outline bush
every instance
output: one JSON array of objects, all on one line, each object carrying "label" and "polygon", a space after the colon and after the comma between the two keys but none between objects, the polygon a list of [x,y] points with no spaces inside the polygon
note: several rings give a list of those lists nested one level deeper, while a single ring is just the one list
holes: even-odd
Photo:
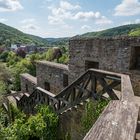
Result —
[{"label": "bush", "polygon": [[22,58],[18,56],[17,55],[17,54],[13,52],[9,52],[8,56],[6,62],[7,60],[7,65],[13,67],[15,66],[17,62],[21,61]]},{"label": "bush", "polygon": [[[24,117],[26,116],[22,113],[12,108],[12,111],[15,112],[14,116],[15,121],[7,127],[5,127],[2,125],[0,125],[1,129],[0,130],[1,131],[0,135],[0,139],[3,140],[32,140],[36,139],[41,140],[56,140],[57,138],[57,134],[58,118],[56,114],[54,114],[50,108],[44,105],[42,106],[38,106],[37,108],[38,112],[36,115],[32,115],[28,117],[30,118]],[[20,113],[20,115],[16,114],[19,113]]]},{"label": "bush", "polygon": [[45,105],[42,105],[38,107],[38,112],[42,115],[44,120],[46,124],[46,128],[44,130],[43,136],[44,138],[50,140],[48,139],[53,140],[57,140],[57,131],[58,127],[57,129],[58,125],[58,116],[54,113],[53,112],[51,108]]},{"label": "bush", "polygon": [[93,125],[100,115],[101,113],[108,103],[109,102],[105,100],[95,101],[93,102],[91,99],[90,102],[87,103],[85,107],[85,113],[82,118],[81,123],[82,121],[82,128],[84,132],[85,133],[89,131],[89,130]]},{"label": "bush", "polygon": [[0,81],[0,96],[6,94],[7,92],[7,88],[6,84],[2,81]]},{"label": "bush", "polygon": [[34,64],[30,61],[26,59],[23,59],[15,65],[15,68],[14,66],[12,70],[14,79],[13,85],[14,83],[14,89],[16,90],[20,90],[20,74],[24,73],[28,73],[35,76],[36,72],[36,69]]},{"label": "bush", "polygon": [[52,48],[48,49],[48,50],[45,55],[45,59],[48,61],[54,60],[53,59],[53,49]]},{"label": "bush", "polygon": [[64,64],[68,64],[69,58],[67,54],[64,54],[59,58],[58,62]]},{"label": "bush", "polygon": [[0,59],[4,62],[6,62],[9,52],[7,51],[5,51],[0,54]]}]

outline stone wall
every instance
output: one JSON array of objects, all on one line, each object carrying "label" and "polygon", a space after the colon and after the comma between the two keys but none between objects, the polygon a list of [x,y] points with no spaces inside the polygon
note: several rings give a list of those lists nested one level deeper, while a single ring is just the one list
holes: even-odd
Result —
[{"label": "stone wall", "polygon": [[132,84],[135,94],[140,96],[140,71],[138,71],[132,70],[131,74],[130,75]]},{"label": "stone wall", "polygon": [[33,77],[32,75],[25,73],[26,74],[21,74],[21,92],[26,93],[28,92],[30,94],[33,92],[36,87],[37,83],[37,81],[36,77]]},{"label": "stone wall", "polygon": [[[70,75],[69,82],[71,82],[83,73],[85,72],[85,65],[86,61],[90,61],[95,62],[99,64],[99,69],[110,71],[112,71],[122,73],[126,73],[131,75],[132,82],[135,83],[134,87],[140,87],[140,79],[132,70],[133,69],[135,70],[134,66],[135,58],[135,47],[140,47],[140,37],[136,38],[122,37],[118,38],[98,38],[82,39],[74,38],[70,40],[69,45],[70,59],[69,63],[69,67]],[[140,75],[139,70],[136,70],[138,74],[137,75]],[[138,94],[138,91],[135,90],[136,94]],[[139,95],[140,95],[140,91],[139,90]]]},{"label": "stone wall", "polygon": [[85,134],[82,129],[82,118],[85,112],[85,105],[80,108],[79,106],[77,109],[72,108],[74,109],[72,110],[67,112],[59,116],[59,139],[62,140],[82,140],[84,138]]},{"label": "stone wall", "polygon": [[[68,66],[65,65],[52,62],[44,61],[41,61],[37,62],[36,70],[37,80],[37,86],[38,86],[51,92],[55,94],[57,94],[63,89],[64,89],[66,82],[64,84],[64,76],[67,75],[68,75]],[[45,84],[46,82],[46,86],[45,88]]]},{"label": "stone wall", "polygon": [[[139,70],[135,68],[136,54],[137,53],[135,48],[140,48],[140,41],[140,37],[122,37],[118,38],[96,38],[84,39],[74,38],[69,41],[69,53],[70,57],[68,66],[65,65],[52,62],[42,61],[37,62],[36,66],[37,70],[37,86],[41,87],[55,94],[57,94],[67,85],[66,78],[64,81],[64,76],[67,77],[68,75],[68,81],[69,85],[72,82],[82,74],[86,71],[87,68],[96,68],[104,70],[116,72],[129,74],[131,76],[131,80],[134,88],[135,94],[140,95],[140,68]],[[27,85],[23,84],[22,89],[25,92],[26,86]],[[23,78],[23,83],[27,83],[25,82],[24,82],[26,78],[25,79]],[[140,49],[136,49],[139,51],[140,51]],[[31,88],[32,90],[32,85]]]}]

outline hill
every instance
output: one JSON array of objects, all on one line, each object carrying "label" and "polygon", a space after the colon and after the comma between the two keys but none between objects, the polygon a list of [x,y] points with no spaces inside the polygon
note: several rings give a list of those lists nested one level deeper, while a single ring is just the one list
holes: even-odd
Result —
[{"label": "hill", "polygon": [[[108,29],[96,32],[89,32],[81,35],[73,36],[76,37],[81,38],[85,37],[89,38],[93,37],[91,38],[98,37],[108,37],[123,36],[140,36],[140,24],[131,24],[129,25],[125,25],[121,26]],[[71,39],[67,37],[65,38],[46,38],[46,40],[47,40],[49,44],[58,46],[61,45],[68,45],[68,40]]]},{"label": "hill", "polygon": [[[0,46],[10,46],[10,44],[14,43],[31,44],[33,43],[37,45],[38,46],[68,46],[68,40],[70,39],[69,37],[61,38],[44,38],[32,35],[26,34],[14,28],[1,23],[0,24]],[[82,37],[80,38],[87,37],[105,37],[122,36],[140,36],[140,24],[132,24],[130,25],[125,25],[113,28],[108,29],[106,30],[95,32],[90,32],[80,35],[74,36],[77,37]]]},{"label": "hill", "polygon": [[132,30],[129,34],[129,36],[140,36],[140,28],[136,28],[138,29]]},{"label": "hill", "polygon": [[46,38],[47,42],[51,45],[56,46],[68,46],[68,42],[70,38],[68,37],[64,37],[66,38]]},{"label": "hill", "polygon": [[[140,24],[132,24],[128,25],[125,25],[113,28],[111,28],[106,30],[95,32],[90,32],[80,35],[76,36],[79,37],[107,37],[122,36],[128,36],[126,35],[135,36],[137,34],[138,36],[138,31],[136,30],[139,30],[140,32]],[[139,34],[140,36],[140,33]]]},{"label": "hill", "polygon": [[24,33],[14,28],[1,23],[0,24],[0,45],[6,46],[10,46],[10,44],[15,43],[31,44],[33,43],[39,46],[46,46],[48,44],[46,39],[44,39],[40,37],[27,34]]}]

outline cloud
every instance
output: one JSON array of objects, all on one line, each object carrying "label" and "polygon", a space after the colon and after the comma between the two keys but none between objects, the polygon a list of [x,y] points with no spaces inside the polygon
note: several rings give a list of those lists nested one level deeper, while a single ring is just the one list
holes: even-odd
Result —
[{"label": "cloud", "polygon": [[45,2],[52,2],[54,0],[45,0]]},{"label": "cloud", "polygon": [[92,20],[96,23],[94,24],[108,24],[112,23],[112,21],[108,19],[106,18],[108,17],[102,16],[100,12],[87,11],[83,12],[84,11],[78,11],[81,9],[80,5],[74,5],[68,2],[63,0],[62,2],[61,0],[58,7],[54,7],[52,6],[48,7],[51,11],[51,15],[48,16],[48,20],[49,24],[56,24],[54,25],[58,24],[61,25],[66,24],[65,22],[69,20],[81,20],[85,21]]},{"label": "cloud", "polygon": [[48,16],[49,23],[52,24],[63,24],[64,22],[63,21],[64,19],[68,19],[72,16],[71,13],[72,12],[67,11],[64,9],[60,7],[61,8],[51,8],[52,15],[50,16]]},{"label": "cloud", "polygon": [[104,16],[102,16],[98,19],[96,19],[95,23],[98,24],[102,25],[103,24],[112,24],[113,22],[106,17]]},{"label": "cloud", "polygon": [[47,8],[48,3],[50,3],[54,0],[43,0],[40,6],[39,6],[42,10],[42,8],[45,9]]},{"label": "cloud", "polygon": [[38,30],[39,28],[36,24],[36,20],[33,18],[29,18],[31,19],[25,19],[20,22],[22,25],[21,27],[24,31],[25,29],[27,33],[29,31],[32,30]]},{"label": "cloud", "polygon": [[122,25],[135,24],[139,24],[140,23],[140,19],[137,19],[133,21],[127,21],[123,23],[122,24]]},{"label": "cloud", "polygon": [[115,9],[115,14],[113,15],[118,16],[131,16],[140,14],[140,2],[137,0],[122,0],[122,3],[116,6]]},{"label": "cloud", "polygon": [[90,30],[91,28],[91,27],[87,25],[84,25],[80,28],[83,30]]},{"label": "cloud", "polygon": [[136,24],[140,23],[140,19],[136,19],[135,21],[135,25]]},{"label": "cloud", "polygon": [[4,18],[0,18],[0,22],[3,22],[1,23],[8,21],[8,20]]},{"label": "cloud", "polygon": [[80,9],[81,8],[80,5],[73,5],[70,3],[66,1],[60,1],[60,7],[65,10],[71,10]]},{"label": "cloud", "polygon": [[28,24],[21,27],[26,30],[37,30],[38,28],[39,27],[33,24]]},{"label": "cloud", "polygon": [[102,17],[100,16],[102,15],[98,12],[95,12],[95,13],[91,11],[89,12],[77,12],[79,13],[75,14],[74,19],[85,19],[83,20],[94,19]]},{"label": "cloud", "polygon": [[64,29],[73,29],[73,26],[66,24],[65,24],[61,27]]},{"label": "cloud", "polygon": [[52,6],[48,7],[51,11],[52,14],[48,16],[48,20],[50,24],[64,24],[64,20],[67,19],[71,19],[73,15],[72,16],[72,11],[79,9],[81,7],[78,5],[74,5],[66,1],[60,1],[59,5],[58,7],[54,7]]},{"label": "cloud", "polygon": [[100,12],[95,12],[89,11],[91,12],[78,12],[74,17],[74,19],[79,19],[87,21],[90,20],[94,20],[95,22],[95,24],[110,24],[113,22],[107,18],[108,17],[102,16]]},{"label": "cloud", "polygon": [[19,0],[0,0],[0,12],[8,12],[15,11],[23,9],[23,6],[20,4]]},{"label": "cloud", "polygon": [[35,21],[35,19],[33,18],[29,18],[31,19],[25,19],[20,22],[23,24],[34,23]]}]

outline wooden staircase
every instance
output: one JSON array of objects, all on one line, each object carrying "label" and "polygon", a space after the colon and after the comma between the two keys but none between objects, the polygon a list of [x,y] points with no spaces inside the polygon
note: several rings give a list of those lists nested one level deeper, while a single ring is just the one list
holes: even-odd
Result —
[{"label": "wooden staircase", "polygon": [[[14,96],[15,100],[16,98],[17,107],[24,111],[26,113],[32,113],[36,112],[34,107],[39,104],[45,104],[49,105],[53,108],[56,113],[61,114],[67,110],[77,105],[90,98],[91,97],[97,100],[102,99],[100,98],[108,99],[107,96],[104,96],[106,93],[111,100],[117,100],[119,99],[117,94],[116,94],[114,89],[116,88],[120,90],[121,90],[120,85],[121,87],[121,78],[120,74],[113,73],[99,70],[91,69],[90,69],[82,75],[76,80],[62,91],[57,95],[55,95],[50,92],[43,89],[39,87],[36,88],[32,94],[24,93],[18,96],[19,95]],[[13,100],[12,97],[8,97]]]},{"label": "wooden staircase", "polygon": [[[130,79],[128,75],[121,74],[115,73],[99,70],[94,69],[90,69],[87,71],[67,87],[63,90],[57,95],[54,95],[54,94],[39,87],[36,88],[32,94],[24,93],[23,94],[19,96],[17,95],[12,98],[10,96],[10,100],[16,99],[16,104],[18,108],[28,114],[34,114],[35,112],[35,106],[41,104],[45,104],[51,106],[56,113],[60,115],[65,113],[83,104],[83,102],[84,102],[90,98],[92,98],[95,100],[99,100],[102,98],[108,100],[117,100],[117,102],[110,103],[108,108],[106,108],[104,112],[107,112],[104,114],[102,114],[99,121],[97,119],[96,125],[93,125],[94,128],[90,130],[88,134],[85,136],[84,140],[102,140],[103,137],[102,132],[105,131],[109,130],[111,126],[109,125],[105,125],[105,123],[102,123],[103,124],[102,128],[99,129],[100,134],[100,138],[98,133],[96,139],[94,138],[95,132],[102,121],[108,122],[108,118],[107,114],[111,112],[107,109],[111,109],[115,106],[121,109],[122,107],[122,112],[118,109],[114,108],[114,111],[112,111],[112,115],[114,115],[114,117],[109,118],[112,119],[109,121],[115,121],[113,120],[115,117],[115,112],[120,118],[122,117],[123,118],[124,113],[128,113],[129,110],[124,108],[127,108],[127,106],[123,104],[130,102],[130,106],[128,103],[128,108],[133,109],[132,110],[132,112],[133,113],[129,114],[136,117],[130,117],[134,119],[134,122],[137,122],[139,107],[138,109],[135,105],[135,98]],[[132,138],[136,138],[139,140],[139,134],[137,134],[137,138],[135,133],[136,127],[137,129],[137,133],[139,133],[137,125],[136,124],[138,123],[134,123],[132,128],[128,125],[126,124],[130,121],[128,116],[128,119],[120,120],[121,121],[123,121],[125,128],[130,128],[130,129],[127,130],[132,132],[130,137],[127,139],[127,137],[121,138],[118,140],[132,140]],[[117,128],[113,127],[112,130],[117,131],[122,131],[126,134],[130,134],[126,130],[118,127]],[[115,139],[115,136],[111,137],[108,134],[107,140],[117,140],[119,139]],[[8,111],[7,103],[3,103],[3,107]],[[119,123],[121,127],[123,127],[122,126],[118,119]],[[107,121],[104,119],[103,118],[107,118]],[[10,102],[9,99],[8,97],[8,102]],[[127,119],[127,114],[126,116]]]}]

